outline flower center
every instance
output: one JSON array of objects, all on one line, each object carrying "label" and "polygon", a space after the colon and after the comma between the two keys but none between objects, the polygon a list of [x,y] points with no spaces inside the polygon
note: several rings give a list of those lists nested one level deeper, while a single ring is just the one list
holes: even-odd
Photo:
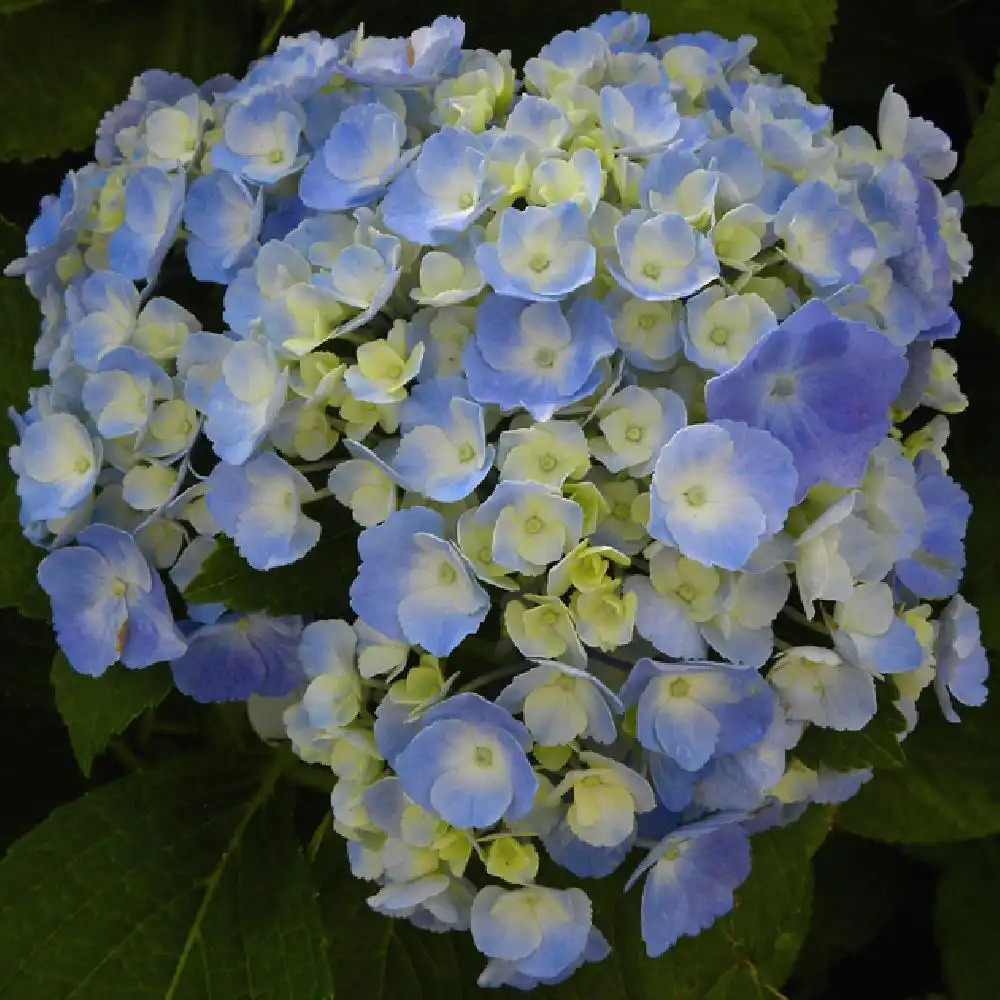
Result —
[{"label": "flower center", "polygon": [[444,562],[439,566],[438,576],[441,583],[446,585],[454,582],[457,575],[455,568],[448,562]]},{"label": "flower center", "polygon": [[485,768],[492,766],[493,762],[493,752],[491,748],[479,745],[475,748],[473,756],[474,762],[478,767]]},{"label": "flower center", "polygon": [[710,332],[709,337],[710,342],[717,346],[722,347],[727,345],[729,337],[729,331],[722,327],[716,327]]},{"label": "flower center", "polygon": [[457,198],[457,205],[460,210],[467,210],[473,206],[475,199],[473,195],[469,192],[464,192]]},{"label": "flower center", "polygon": [[697,508],[703,505],[707,502],[707,495],[704,487],[699,485],[690,488],[683,493],[688,506]]},{"label": "flower center", "polygon": [[642,330],[647,331],[653,328],[656,322],[656,318],[654,314],[650,313],[644,313],[638,317],[638,325]]},{"label": "flower center", "polygon": [[615,519],[622,520],[630,520],[630,507],[623,502],[619,502],[612,508],[612,514]]},{"label": "flower center", "polygon": [[659,279],[662,273],[662,266],[654,261],[651,261],[644,264],[642,268],[642,274],[646,277],[654,281]]},{"label": "flower center", "polygon": [[74,471],[80,474],[86,473],[91,467],[91,461],[84,457],[79,457],[74,464]]},{"label": "flower center", "polygon": [[539,468],[544,472],[551,472],[557,467],[557,460],[551,455],[548,454],[541,457],[539,461]]},{"label": "flower center", "polygon": [[536,515],[532,515],[524,522],[524,528],[527,534],[537,534],[544,528],[544,522]]},{"label": "flower center", "polygon": [[475,458],[476,450],[473,444],[466,442],[459,446],[457,454],[460,462],[467,463]]},{"label": "flower center", "polygon": [[796,382],[795,377],[787,374],[782,374],[774,377],[771,387],[770,396],[782,399],[787,399],[795,395],[796,389]]},{"label": "flower center", "polygon": [[556,357],[554,350],[548,347],[542,347],[537,350],[534,356],[534,361],[538,367],[547,369],[553,367]]},{"label": "flower center", "polygon": [[551,262],[549,257],[541,252],[533,254],[529,261],[529,268],[538,275],[547,270]]},{"label": "flower center", "polygon": [[625,438],[630,442],[637,443],[642,441],[644,434],[644,428],[633,424],[628,427],[625,432]]},{"label": "flower center", "polygon": [[682,582],[676,589],[676,593],[679,598],[685,602],[690,604],[697,595],[697,589],[689,582]]},{"label": "flower center", "polygon": [[275,147],[270,150],[267,157],[268,161],[272,164],[277,164],[282,162],[284,158],[284,152],[281,148]]},{"label": "flower center", "polygon": [[673,697],[678,698],[682,698],[687,697],[690,691],[690,684],[684,677],[677,677],[670,681],[668,687],[669,694]]}]

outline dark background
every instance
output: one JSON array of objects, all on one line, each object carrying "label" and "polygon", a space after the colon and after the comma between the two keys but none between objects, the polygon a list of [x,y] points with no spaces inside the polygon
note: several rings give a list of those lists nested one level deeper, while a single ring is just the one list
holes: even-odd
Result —
[{"label": "dark background", "polygon": [[[941,869],[963,849],[978,850],[982,845],[900,849],[835,833],[817,857],[814,927],[786,993],[790,1000],[906,1000],[936,996],[1000,998],[1000,992],[948,994],[935,931],[935,906]],[[1000,50],[1000,0],[842,0],[819,91],[840,125],[860,124],[874,131],[879,99],[889,83],[907,98],[912,112],[933,120],[950,134],[961,151],[982,108]],[[976,249],[973,276],[956,294],[964,329],[952,349],[960,362],[960,381],[972,405],[952,423],[952,474],[970,490],[975,504],[966,592],[981,605],[987,643],[996,647],[1000,632],[997,567],[1000,471],[996,424],[1000,399],[1000,295],[993,291],[1000,274],[1000,209],[980,208],[969,211],[966,224]],[[98,761],[89,784],[80,776],[48,687],[48,669],[54,650],[48,626],[2,609],[0,619],[0,851],[54,808],[94,784],[114,778],[127,767],[128,747],[124,740]],[[467,46],[512,49],[516,66],[559,30],[587,23],[607,8],[593,0],[512,3],[452,0],[445,11],[465,17]],[[403,35],[443,11],[423,0],[349,5],[305,0],[292,6],[281,32],[292,34],[312,27],[333,35],[363,19],[369,34]],[[89,151],[82,149],[28,162],[0,162],[0,215],[23,228],[35,217],[39,197],[56,189],[65,171],[88,161]],[[219,17],[232,17],[232,43],[212,70],[240,73],[272,26],[282,3],[219,4]],[[47,32],[60,32],[60,12],[88,5],[55,3],[27,12],[0,16],[0,62],[12,44],[45,49]],[[117,19],[141,5],[119,1],[92,4],[93,19],[108,25],[107,50],[91,54],[100,63],[117,44],[139,45],[132,55],[135,66],[156,65],[145,53],[142,33],[117,41]],[[16,113],[23,83],[0,70],[0,146],[5,121]],[[982,928],[993,978],[1000,981],[1000,923]],[[149,48],[154,51],[158,3],[145,2],[150,20]],[[73,74],[72,62],[53,71]],[[129,75],[119,85],[124,98]],[[25,33],[15,42],[14,27]],[[72,37],[59,43],[72,49]]]}]

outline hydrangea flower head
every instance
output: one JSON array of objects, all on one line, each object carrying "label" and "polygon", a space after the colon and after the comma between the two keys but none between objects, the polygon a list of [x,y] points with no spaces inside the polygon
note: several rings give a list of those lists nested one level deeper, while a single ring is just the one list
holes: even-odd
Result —
[{"label": "hydrangea flower head", "polygon": [[[832,110],[748,61],[757,40],[697,32],[651,40],[648,16],[618,11],[556,36],[518,70],[507,53],[466,47],[462,20],[445,15],[403,37],[301,34],[254,61],[243,76],[196,83],[163,70],[143,73],[99,125],[93,162],[71,172],[28,230],[24,255],[5,271],[24,278],[43,315],[33,360],[45,383],[31,388],[9,455],[24,535],[43,550],[37,574],[69,666],[85,675],[167,661],[177,689],[198,702],[241,701],[266,742],[284,738],[329,794],[332,823],[375,912],[435,932],[469,932],[486,961],[479,987],[555,985],[608,953],[608,913],[571,880],[607,878],[641,848],[641,933],[654,957],[728,913],[750,866],[749,836],[855,794],[873,770],[831,768],[823,729],[863,747],[891,701],[912,731],[931,688],[950,722],[986,700],[988,667],[976,610],[959,595],[970,501],[947,471],[948,418],[968,405],[947,340],[959,332],[952,292],[972,263],[960,193],[938,190],[957,159],[948,138],[888,88],[873,137],[860,128],[835,129]],[[559,889],[540,884],[553,864],[563,869]]]}]

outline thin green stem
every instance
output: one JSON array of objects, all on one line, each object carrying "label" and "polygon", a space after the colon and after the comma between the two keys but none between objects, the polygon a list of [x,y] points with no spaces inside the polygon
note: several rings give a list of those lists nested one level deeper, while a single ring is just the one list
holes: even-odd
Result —
[{"label": "thin green stem", "polygon": [[311,865],[315,860],[328,830],[332,829],[332,819],[331,815],[328,811],[323,817],[310,839],[306,851],[307,859]]},{"label": "thin green stem", "polygon": [[474,680],[458,689],[457,693],[461,693],[476,690],[487,685],[492,682],[521,672],[523,668],[524,664],[516,664],[498,668],[474,679]]},{"label": "thin green stem", "polygon": [[808,619],[805,615],[793,608],[787,606],[782,610],[786,617],[800,625],[829,638],[829,630],[824,624]]}]

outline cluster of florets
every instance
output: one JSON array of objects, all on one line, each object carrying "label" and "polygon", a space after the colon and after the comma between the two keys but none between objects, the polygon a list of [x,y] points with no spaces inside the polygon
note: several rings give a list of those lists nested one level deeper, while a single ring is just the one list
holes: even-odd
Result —
[{"label": "cluster of florets", "polygon": [[[726,913],[750,866],[748,833],[852,794],[870,774],[806,766],[794,749],[807,729],[862,730],[879,711],[898,711],[912,729],[919,693],[933,683],[945,715],[986,698],[977,612],[958,595],[969,500],[946,472],[947,415],[966,406],[943,342],[958,332],[950,293],[970,268],[959,197],[937,189],[956,161],[947,138],[890,89],[881,104],[877,141],[861,128],[833,131],[830,110],[747,62],[755,40],[700,34],[649,41],[645,16],[617,13],[556,37],[516,77],[507,52],[462,49],[463,24],[447,16],[405,38],[287,38],[243,78],[193,83],[151,70],[100,124],[95,162],[69,175],[29,231],[27,256],[12,265],[41,302],[44,324],[35,359],[51,381],[35,391],[11,453],[26,534],[49,551],[38,569],[65,656],[83,674],[170,660],[178,688],[201,701],[284,696],[284,727],[297,754],[334,772],[333,816],[357,876],[377,883],[371,906],[436,931],[468,930],[487,959],[482,985],[552,983],[608,951],[584,891],[539,885],[540,853],[577,877],[605,877],[642,848],[642,928],[652,956]],[[238,613],[180,599],[224,538],[261,572],[302,559],[345,507],[361,527],[351,622]]]}]

